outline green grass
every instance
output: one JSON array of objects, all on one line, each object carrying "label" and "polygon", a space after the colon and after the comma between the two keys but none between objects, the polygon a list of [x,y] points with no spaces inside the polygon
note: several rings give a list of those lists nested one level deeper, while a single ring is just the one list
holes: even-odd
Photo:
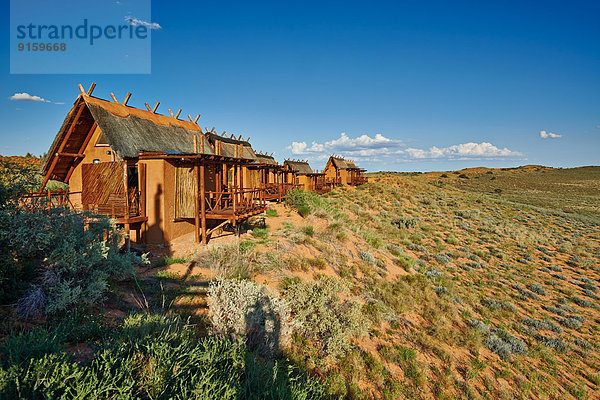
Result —
[{"label": "green grass", "polygon": [[[157,399],[180,398],[224,399],[257,398],[299,399],[325,398],[325,391],[323,385],[296,366],[283,359],[263,360],[244,346],[225,339],[211,336],[198,337],[195,330],[176,317],[137,314],[129,316],[117,327],[111,327],[111,333],[91,355],[91,361],[77,361],[59,346],[37,346],[35,351],[30,351],[24,360],[22,352],[15,353],[7,352],[7,357],[0,358],[0,398],[140,398]],[[37,343],[46,343],[55,332],[39,329],[35,335],[20,339],[20,346],[30,348]],[[12,345],[15,341],[9,338],[8,342]]]}]

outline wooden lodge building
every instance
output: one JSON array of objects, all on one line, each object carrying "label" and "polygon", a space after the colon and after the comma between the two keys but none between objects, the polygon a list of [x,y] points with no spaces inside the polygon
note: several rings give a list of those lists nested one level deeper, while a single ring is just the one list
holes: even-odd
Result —
[{"label": "wooden lodge building", "polygon": [[366,170],[357,167],[352,161],[348,161],[341,157],[331,155],[323,171],[325,175],[326,183],[336,186],[342,184],[356,186],[367,182],[367,179],[363,175]]},{"label": "wooden lodge building", "polygon": [[284,165],[287,166],[286,172],[287,176],[287,180],[299,186],[299,188],[310,191],[315,191],[319,193],[323,193],[329,191],[332,187],[325,184],[325,174],[317,171],[313,171],[307,161],[303,160],[285,160]]},{"label": "wooden lodge building", "polygon": [[[296,187],[322,192],[329,190],[334,185],[326,183],[326,178],[337,170],[319,173],[312,170],[306,161],[288,160],[280,166],[271,155],[255,152],[247,138],[219,135],[212,129],[202,129],[197,123],[198,118],[179,119],[180,109],[175,116],[169,109],[170,116],[157,114],[158,103],[152,108],[146,103],[146,110],[127,106],[131,93],[120,103],[111,92],[112,102],[92,96],[94,83],[87,92],[79,84],[80,93],[65,119],[51,146],[42,166],[43,181],[40,194],[50,179],[69,184],[68,199],[74,208],[109,215],[129,233],[132,240],[150,243],[167,243],[180,236],[195,232],[196,241],[205,243],[212,232],[229,224],[236,226],[251,216],[262,213],[266,208],[266,201],[281,201],[289,189]],[[361,170],[346,163],[345,174],[334,175],[356,183]]]}]

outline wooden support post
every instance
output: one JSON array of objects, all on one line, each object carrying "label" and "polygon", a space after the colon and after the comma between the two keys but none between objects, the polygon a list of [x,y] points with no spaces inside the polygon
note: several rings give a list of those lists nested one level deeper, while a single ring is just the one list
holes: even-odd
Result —
[{"label": "wooden support post", "polygon": [[206,245],[207,243],[206,215],[205,187],[205,165],[203,162],[200,166],[200,185],[201,213],[201,217],[202,239],[202,244]]},{"label": "wooden support post", "polygon": [[193,151],[194,153],[198,153],[198,139],[197,135],[193,135]]},{"label": "wooden support post", "polygon": [[204,136],[202,135],[199,137],[200,141],[200,153],[203,154],[204,154]]},{"label": "wooden support post", "polygon": [[232,192],[233,198],[233,212],[234,220],[233,224],[235,227],[237,203],[237,165],[233,164],[233,188]]},{"label": "wooden support post", "polygon": [[126,236],[126,244],[125,242],[126,251],[130,251],[130,246],[131,242],[130,237],[130,225],[129,223],[125,223],[124,226],[124,228]]},{"label": "wooden support post", "polygon": [[[140,216],[145,217],[146,215],[146,164],[141,162],[138,166],[138,171],[139,177],[138,175],[140,190]],[[140,235],[145,243],[147,239],[146,235],[147,227],[147,220],[141,223],[141,229]]]},{"label": "wooden support post", "polygon": [[198,166],[199,165],[195,164],[194,169],[194,178],[196,183],[194,193],[195,207],[195,239],[196,243],[200,243],[200,201],[205,202],[204,198],[200,199],[199,190],[199,171]]},{"label": "wooden support post", "polygon": [[129,205],[128,184],[128,175],[127,162],[124,162],[123,167],[123,182],[125,197],[125,218],[129,218],[130,214]]}]

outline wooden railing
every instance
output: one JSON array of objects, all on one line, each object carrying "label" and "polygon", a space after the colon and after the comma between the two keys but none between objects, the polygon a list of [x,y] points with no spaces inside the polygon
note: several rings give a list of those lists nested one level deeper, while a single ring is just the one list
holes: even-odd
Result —
[{"label": "wooden railing", "polygon": [[350,184],[353,185],[358,185],[363,184],[368,182],[368,180],[366,177],[362,176],[357,176],[359,177],[353,177]]},{"label": "wooden railing", "polygon": [[135,188],[129,188],[127,199],[123,193],[116,193],[110,194],[106,203],[102,204],[87,204],[83,206],[86,211],[91,211],[105,215],[114,218],[128,218],[140,216],[140,192]]},{"label": "wooden railing", "polygon": [[278,200],[282,199],[287,195],[288,191],[292,189],[300,186],[300,185],[289,183],[267,183],[262,185],[265,191],[265,196],[266,200]]},{"label": "wooden railing", "polygon": [[28,208],[42,207],[47,208],[66,206],[73,209],[73,206],[69,199],[69,192],[61,189],[56,190],[51,190],[39,193],[32,192],[19,196],[17,202],[21,207]]},{"label": "wooden railing", "polygon": [[243,189],[232,189],[220,192],[212,191],[205,192],[206,211],[207,215],[230,215],[234,217],[258,212],[266,208],[265,190],[261,188],[245,188]]}]

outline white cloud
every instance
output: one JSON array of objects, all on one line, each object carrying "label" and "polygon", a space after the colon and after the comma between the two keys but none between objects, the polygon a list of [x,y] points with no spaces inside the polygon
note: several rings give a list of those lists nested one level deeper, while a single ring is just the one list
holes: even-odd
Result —
[{"label": "white cloud", "polygon": [[563,135],[555,134],[550,132],[544,131],[546,130],[541,130],[539,134],[540,138],[545,139],[552,138],[550,139],[557,138],[561,138],[562,136]]},{"label": "white cloud", "polygon": [[427,150],[414,148],[409,148],[405,149],[405,153],[412,159],[487,159],[494,158],[519,157],[523,155],[522,153],[510,150],[506,148],[501,149],[490,143],[486,142],[478,143],[471,142],[467,143],[441,148],[434,145]]},{"label": "white cloud", "polygon": [[400,161],[407,162],[418,160],[464,160],[520,158],[524,154],[505,148],[500,148],[488,142],[477,143],[471,142],[444,147],[432,146],[427,149],[411,147],[407,148],[399,148],[405,146],[403,141],[391,139],[379,134],[372,137],[365,135],[352,138],[341,132],[340,137],[323,143],[313,142],[309,144],[305,142],[294,142],[285,148],[295,155],[299,155],[312,161],[327,159],[330,154],[338,154],[352,160],[360,162],[396,162]]},{"label": "white cloud", "polygon": [[157,23],[149,22],[136,18],[130,16],[126,16],[124,20],[130,24],[128,25],[134,26],[138,26],[138,25],[147,27],[149,29],[154,30],[158,30],[163,28]]},{"label": "white cloud", "polygon": [[305,142],[294,142],[286,148],[292,151],[292,153],[297,155],[301,154],[343,152],[351,154],[364,155],[374,154],[376,152],[390,152],[390,148],[400,147],[404,145],[402,141],[390,139],[380,134],[376,134],[373,138],[365,134],[352,139],[345,133],[341,133],[339,138],[328,141],[324,143],[320,143],[313,141],[310,146]]},{"label": "white cloud", "polygon": [[10,100],[15,101],[26,101],[41,102],[45,102],[50,103],[51,101],[45,99],[38,96],[28,94],[28,93],[24,92],[22,93],[16,93],[10,97]]},{"label": "white cloud", "polygon": [[373,138],[365,134],[362,135],[353,139],[347,136],[346,133],[341,133],[339,138],[325,143],[325,147],[336,150],[359,149],[381,148],[386,147],[396,147],[404,144],[400,141],[387,138],[380,134],[376,134]]}]

